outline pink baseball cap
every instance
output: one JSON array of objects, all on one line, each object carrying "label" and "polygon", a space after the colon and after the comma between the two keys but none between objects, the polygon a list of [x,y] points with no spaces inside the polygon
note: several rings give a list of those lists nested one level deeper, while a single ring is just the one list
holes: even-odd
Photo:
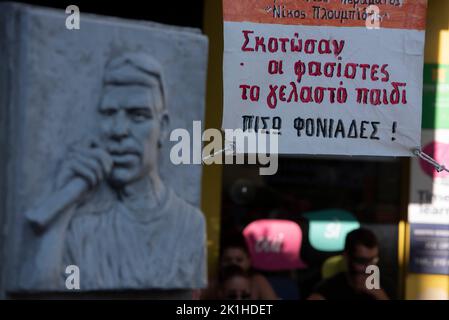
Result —
[{"label": "pink baseball cap", "polygon": [[308,267],[302,260],[300,254],[303,236],[300,226],[296,222],[285,220],[258,220],[251,223],[245,228],[243,232],[251,257],[253,267],[260,270],[269,271],[277,271],[299,269]]}]

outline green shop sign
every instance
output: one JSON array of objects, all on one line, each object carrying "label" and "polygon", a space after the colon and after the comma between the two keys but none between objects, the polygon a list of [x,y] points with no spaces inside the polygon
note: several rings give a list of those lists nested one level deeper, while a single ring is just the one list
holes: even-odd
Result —
[{"label": "green shop sign", "polygon": [[423,100],[423,129],[449,129],[449,65],[435,64],[425,64],[424,71]]}]

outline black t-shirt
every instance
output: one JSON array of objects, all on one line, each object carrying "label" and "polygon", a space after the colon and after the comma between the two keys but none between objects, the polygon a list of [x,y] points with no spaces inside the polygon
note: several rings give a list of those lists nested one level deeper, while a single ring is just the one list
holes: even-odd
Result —
[{"label": "black t-shirt", "polygon": [[345,273],[340,273],[335,276],[329,279],[323,281],[315,288],[314,293],[320,294],[322,296],[327,300],[375,300],[375,298],[368,294],[355,291],[349,284]]}]

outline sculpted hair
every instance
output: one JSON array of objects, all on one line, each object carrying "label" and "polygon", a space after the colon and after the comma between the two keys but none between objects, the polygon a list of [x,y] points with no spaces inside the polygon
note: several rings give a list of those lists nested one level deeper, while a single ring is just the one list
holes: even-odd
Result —
[{"label": "sculpted hair", "polygon": [[157,106],[157,110],[162,113],[167,111],[167,96],[164,72],[162,65],[157,60],[147,53],[141,52],[127,52],[119,55],[109,60],[105,67],[104,80],[104,85],[137,85],[146,86],[152,88],[158,88],[159,95],[155,95],[155,102]]}]

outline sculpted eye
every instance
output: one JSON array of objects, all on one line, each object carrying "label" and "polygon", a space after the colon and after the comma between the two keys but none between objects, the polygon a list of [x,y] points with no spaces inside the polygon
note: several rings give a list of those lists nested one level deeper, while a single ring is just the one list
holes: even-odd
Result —
[{"label": "sculpted eye", "polygon": [[112,108],[105,108],[100,110],[100,113],[105,116],[111,116],[117,113],[117,110]]},{"label": "sculpted eye", "polygon": [[139,122],[140,121],[144,121],[152,118],[152,114],[150,110],[146,108],[133,108],[128,110],[128,113],[132,120],[135,121]]}]

